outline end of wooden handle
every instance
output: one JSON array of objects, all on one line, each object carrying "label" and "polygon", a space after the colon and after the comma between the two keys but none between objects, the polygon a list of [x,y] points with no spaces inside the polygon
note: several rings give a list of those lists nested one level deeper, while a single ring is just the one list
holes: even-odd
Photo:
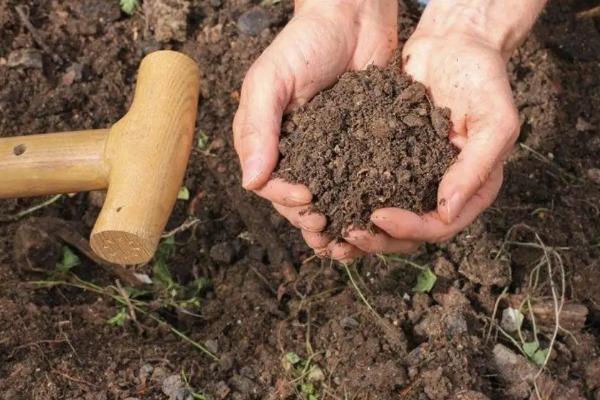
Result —
[{"label": "end of wooden handle", "polygon": [[105,153],[110,172],[106,199],[91,236],[91,246],[100,257],[117,264],[136,264],[148,262],[153,256],[172,210],[182,184],[191,150],[198,105],[200,86],[200,75],[198,65],[190,58],[174,51],[159,51],[146,56],[140,67],[134,99],[129,112],[111,128]]}]

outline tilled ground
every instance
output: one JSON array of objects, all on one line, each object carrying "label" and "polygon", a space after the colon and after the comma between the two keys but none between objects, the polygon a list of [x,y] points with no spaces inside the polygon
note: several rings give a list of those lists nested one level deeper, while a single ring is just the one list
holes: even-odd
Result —
[{"label": "tilled ground", "polygon": [[[510,160],[501,197],[470,229],[445,245],[426,247],[412,262],[431,266],[438,279],[429,295],[412,291],[420,271],[401,259],[372,257],[348,269],[313,259],[295,231],[263,202],[239,189],[239,168],[231,144],[231,125],[244,72],[291,16],[290,1],[256,5],[246,0],[172,1],[145,0],[143,12],[129,18],[120,12],[117,1],[32,1],[0,0],[0,126],[2,136],[108,126],[127,110],[140,58],[153,49],[175,47],[199,61],[204,75],[197,136],[207,138],[208,148],[195,150],[186,180],[192,199],[179,202],[168,229],[179,227],[190,215],[201,222],[175,236],[177,249],[167,263],[175,280],[183,285],[207,277],[212,285],[201,297],[200,318],[151,304],[162,319],[219,355],[215,362],[169,330],[142,315],[118,328],[106,323],[120,308],[108,297],[70,287],[40,288],[31,281],[47,279],[61,251],[30,252],[32,243],[42,243],[54,250],[74,234],[88,234],[102,201],[100,194],[67,196],[18,222],[0,222],[0,399],[164,399],[167,393],[186,399],[186,386],[179,378],[183,370],[191,388],[214,399],[291,399],[307,397],[310,391],[320,399],[504,399],[529,398],[537,369],[508,338],[489,326],[498,298],[506,286],[508,295],[499,302],[496,321],[507,307],[517,308],[530,295],[542,351],[550,345],[554,328],[552,287],[560,297],[560,259],[564,265],[566,310],[547,367],[535,382],[545,398],[598,399],[600,395],[600,159],[600,19],[578,14],[595,6],[595,1],[573,0],[551,3],[527,42],[514,57],[509,66],[523,125],[519,146]],[[81,279],[106,287],[118,280],[126,286],[128,275],[95,265],[79,252],[84,262],[73,270]],[[41,199],[0,201],[0,220],[30,207]],[[418,9],[410,4],[401,11],[401,41],[405,40],[418,18]],[[185,13],[164,14],[164,4],[189,5]],[[525,341],[532,341],[532,319],[528,314],[522,328]],[[141,266],[137,272],[149,274],[150,266]],[[28,20],[35,32],[23,25]]]}]

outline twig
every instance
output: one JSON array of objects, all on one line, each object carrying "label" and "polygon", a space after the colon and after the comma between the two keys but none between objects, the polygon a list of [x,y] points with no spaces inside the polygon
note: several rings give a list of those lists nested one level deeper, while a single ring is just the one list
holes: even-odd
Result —
[{"label": "twig", "polygon": [[43,51],[52,57],[53,61],[58,63],[62,63],[61,58],[49,48],[49,47],[44,41],[37,30],[32,24],[29,19],[29,11],[27,7],[21,5],[14,7],[17,13],[21,22],[30,33],[33,39]]},{"label": "twig", "polygon": [[202,222],[200,219],[196,218],[192,218],[184,222],[183,224],[176,228],[168,232],[164,233],[161,237],[164,239],[171,237],[179,233],[187,230],[192,228]]},{"label": "twig", "polygon": [[10,222],[18,220],[32,213],[48,206],[54,203],[62,197],[62,193],[58,195],[56,195],[45,201],[28,209],[22,211],[14,215],[6,217],[0,217],[0,222]]},{"label": "twig", "polygon": [[576,14],[576,18],[578,19],[585,18],[589,18],[600,17],[600,5],[599,5],[590,9],[582,11]]},{"label": "twig", "polygon": [[495,318],[498,311],[499,305],[501,300],[506,296],[508,289],[506,286],[498,297],[495,303],[488,332],[487,331],[485,342],[486,343],[488,342],[491,335],[492,330],[495,325]]}]

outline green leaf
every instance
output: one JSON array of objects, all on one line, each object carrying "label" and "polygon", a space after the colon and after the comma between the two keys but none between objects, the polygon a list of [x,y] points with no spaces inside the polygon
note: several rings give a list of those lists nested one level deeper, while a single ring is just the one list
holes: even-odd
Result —
[{"label": "green leaf", "polygon": [[309,383],[303,383],[301,386],[301,392],[308,395],[314,394],[314,385]]},{"label": "green leaf", "polygon": [[65,246],[63,248],[63,257],[61,262],[56,265],[56,269],[60,272],[65,273],[69,271],[73,268],[81,263],[80,259],[69,247]]},{"label": "green leaf", "polygon": [[165,261],[173,255],[175,251],[176,246],[174,237],[170,236],[161,242],[159,246],[155,255],[155,260],[160,260]]},{"label": "green leaf", "polygon": [[200,129],[198,136],[197,146],[199,150],[203,151],[207,150],[208,146],[209,140],[208,136],[205,131],[201,130]]},{"label": "green leaf", "polygon": [[538,366],[542,366],[544,363],[548,354],[549,350],[550,349],[540,349],[535,352],[531,358],[533,362],[537,364]]},{"label": "green leaf", "polygon": [[187,187],[183,186],[182,186],[178,194],[177,199],[179,200],[188,201],[190,198],[190,193]]},{"label": "green leaf", "polygon": [[532,358],[536,352],[539,348],[539,343],[536,341],[531,341],[533,342],[528,342],[524,343],[522,347],[523,351],[528,357]]},{"label": "green leaf", "polygon": [[118,313],[107,321],[107,323],[113,326],[123,326],[125,322],[125,321],[129,319],[129,314],[128,314],[126,309],[125,308],[121,308]]},{"label": "green leaf", "polygon": [[165,261],[161,260],[157,260],[153,266],[153,277],[155,282],[159,285],[165,288],[169,288],[174,285],[174,281],[171,274]]},{"label": "green leaf", "polygon": [[429,267],[427,267],[419,274],[417,278],[417,282],[413,290],[414,291],[420,293],[428,293],[434,286],[437,280],[437,276],[433,273]]},{"label": "green leaf", "polygon": [[308,400],[319,400],[319,398],[314,394],[309,394],[308,396]]},{"label": "green leaf", "polygon": [[261,5],[262,6],[272,6],[277,4],[281,2],[283,0],[262,0]]},{"label": "green leaf", "polygon": [[298,364],[301,360],[300,356],[293,352],[290,352],[286,354],[286,358],[289,363],[293,365],[294,365]]},{"label": "green leaf", "polygon": [[120,4],[121,10],[125,13],[129,15],[133,15],[136,10],[139,6],[139,0],[120,0]]}]

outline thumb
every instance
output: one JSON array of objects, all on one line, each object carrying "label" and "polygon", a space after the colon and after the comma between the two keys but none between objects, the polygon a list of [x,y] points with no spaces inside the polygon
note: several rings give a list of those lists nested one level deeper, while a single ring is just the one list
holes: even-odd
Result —
[{"label": "thumb", "polygon": [[438,214],[443,221],[448,224],[453,222],[459,215],[465,205],[486,182],[497,164],[510,152],[519,132],[519,121],[517,112],[509,101],[504,111],[496,108],[493,115],[487,116],[475,121],[468,126],[468,138],[456,161],[448,170],[441,181],[438,191]]},{"label": "thumb", "polygon": [[260,57],[247,73],[242,86],[240,98],[240,104],[234,120],[233,128],[234,134],[234,145],[240,159],[243,176],[242,181],[243,186],[249,190],[256,190],[263,186],[270,178],[272,172],[277,164],[279,152],[278,147],[280,130],[283,113],[290,100],[291,94],[290,86],[275,64]]}]

